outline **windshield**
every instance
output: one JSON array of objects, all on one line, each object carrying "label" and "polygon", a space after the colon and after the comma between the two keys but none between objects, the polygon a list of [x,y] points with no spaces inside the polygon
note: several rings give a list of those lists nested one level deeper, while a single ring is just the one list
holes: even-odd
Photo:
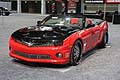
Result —
[{"label": "windshield", "polygon": [[57,25],[60,26],[73,26],[80,27],[82,24],[82,18],[77,18],[71,17],[67,16],[69,17],[62,16],[58,16],[56,17],[52,17],[47,20],[44,24],[46,25],[57,26]]}]

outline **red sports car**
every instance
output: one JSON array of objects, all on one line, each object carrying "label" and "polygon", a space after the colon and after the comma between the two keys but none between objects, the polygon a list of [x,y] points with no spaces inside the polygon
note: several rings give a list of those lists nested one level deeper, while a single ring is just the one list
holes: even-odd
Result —
[{"label": "red sports car", "polygon": [[9,45],[10,53],[9,53],[11,57],[21,60],[31,62],[49,63],[54,64],[65,64],[78,65],[81,60],[83,54],[97,46],[101,47],[105,47],[108,41],[108,25],[106,21],[101,20],[92,18],[88,18],[82,15],[73,15],[67,14],[69,15],[51,15],[47,17],[41,21],[38,21],[38,24],[34,26],[31,26],[23,28],[18,30],[13,33],[12,34],[10,38]]}]

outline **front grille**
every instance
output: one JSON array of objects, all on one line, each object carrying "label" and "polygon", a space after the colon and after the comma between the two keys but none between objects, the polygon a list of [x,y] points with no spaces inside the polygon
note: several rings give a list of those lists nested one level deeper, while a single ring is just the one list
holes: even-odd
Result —
[{"label": "front grille", "polygon": [[51,59],[50,55],[40,54],[27,54],[22,52],[14,51],[14,53],[20,56],[32,59]]},{"label": "front grille", "polygon": [[[17,40],[16,41],[27,46],[32,47],[37,47],[50,46],[54,46],[54,42],[51,40],[32,40],[29,42],[25,41],[21,40],[23,41]],[[30,44],[32,45],[29,45]]]},{"label": "front grille", "polygon": [[54,46],[54,44],[52,40],[32,40],[31,42],[34,44],[31,46]]}]

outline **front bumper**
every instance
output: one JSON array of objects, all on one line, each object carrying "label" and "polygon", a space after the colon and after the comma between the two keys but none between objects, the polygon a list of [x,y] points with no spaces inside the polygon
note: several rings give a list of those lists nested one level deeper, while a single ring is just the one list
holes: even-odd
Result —
[{"label": "front bumper", "polygon": [[[65,45],[56,47],[55,46],[47,47],[29,47],[20,43],[15,41],[14,39],[10,38],[10,51],[9,55],[12,57],[22,60],[30,62],[36,62],[45,63],[60,64],[65,64],[69,63],[70,55],[70,51],[71,47],[70,49],[69,45]],[[58,58],[56,55],[57,53],[61,53],[62,54],[62,58]]]}]

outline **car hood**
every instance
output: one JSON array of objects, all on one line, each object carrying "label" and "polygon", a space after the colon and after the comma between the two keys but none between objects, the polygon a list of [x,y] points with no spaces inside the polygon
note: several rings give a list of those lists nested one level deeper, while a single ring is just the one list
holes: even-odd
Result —
[{"label": "car hood", "polygon": [[79,30],[78,28],[67,27],[63,26],[57,26],[53,27],[47,26],[33,26],[24,28],[18,30],[12,34],[12,38],[13,38],[17,41],[25,44],[28,45],[31,43],[33,45],[38,45],[40,46],[41,44],[44,45],[42,44],[46,45],[46,44],[48,45],[52,43],[53,46],[53,42],[58,41],[62,41],[73,33]]}]

